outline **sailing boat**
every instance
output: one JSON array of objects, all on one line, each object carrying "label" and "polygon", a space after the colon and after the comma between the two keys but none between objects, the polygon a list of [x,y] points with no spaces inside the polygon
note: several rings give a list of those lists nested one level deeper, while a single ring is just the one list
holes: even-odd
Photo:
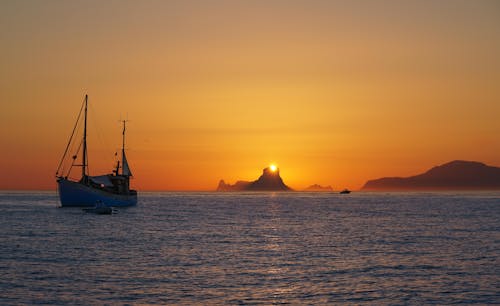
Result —
[{"label": "sailing boat", "polygon": [[[123,207],[136,205],[137,201],[137,191],[131,190],[129,184],[132,174],[127,161],[125,153],[125,130],[126,120],[123,121],[122,144],[122,152],[121,167],[119,160],[115,169],[111,173],[97,176],[90,176],[88,172],[87,141],[87,117],[88,95],[86,95],[67,146],[56,172],[56,178],[58,185],[58,191],[62,207],[94,207],[98,203],[102,203],[107,206],[112,207]],[[84,115],[83,138],[81,143],[78,147],[78,151],[82,148],[81,164],[75,164],[78,154],[74,154],[71,166],[66,175],[60,173],[61,167],[66,157],[77,128],[81,115],[84,108]],[[78,180],[73,180],[69,178],[69,174],[74,166],[81,167],[81,178]]]}]

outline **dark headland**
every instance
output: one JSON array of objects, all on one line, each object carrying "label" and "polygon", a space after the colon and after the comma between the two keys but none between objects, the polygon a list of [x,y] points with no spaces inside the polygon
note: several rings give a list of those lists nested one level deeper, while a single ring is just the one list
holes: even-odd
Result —
[{"label": "dark headland", "polygon": [[220,180],[217,191],[293,191],[285,184],[280,176],[279,171],[277,168],[273,171],[270,167],[266,167],[268,168],[263,169],[263,173],[257,180],[253,181],[237,181],[235,185],[226,184],[224,180]]},{"label": "dark headland", "polygon": [[422,174],[409,177],[387,177],[368,181],[361,189],[365,191],[390,191],[433,190],[500,190],[500,168],[486,165],[484,163],[469,161],[464,161],[456,160],[433,168]]}]

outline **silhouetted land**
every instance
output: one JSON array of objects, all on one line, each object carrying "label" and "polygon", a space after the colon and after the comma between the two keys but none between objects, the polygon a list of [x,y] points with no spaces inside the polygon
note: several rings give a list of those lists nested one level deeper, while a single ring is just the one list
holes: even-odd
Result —
[{"label": "silhouetted land", "polygon": [[368,181],[361,189],[366,191],[373,190],[393,190],[397,191],[414,190],[500,190],[500,168],[486,165],[484,163],[468,161],[461,161],[457,160],[433,168],[422,174],[405,178],[399,177],[387,177]]},{"label": "silhouetted land", "polygon": [[251,182],[245,181],[237,181],[235,185],[226,184],[223,179],[220,181],[218,186],[217,191],[292,191],[283,181],[279,174],[279,169],[273,171],[269,168],[265,168],[262,175],[256,180]]},{"label": "silhouetted land", "polygon": [[333,190],[333,189],[330,185],[328,186],[322,186],[318,184],[313,184],[305,189],[304,191],[317,192],[332,192]]}]

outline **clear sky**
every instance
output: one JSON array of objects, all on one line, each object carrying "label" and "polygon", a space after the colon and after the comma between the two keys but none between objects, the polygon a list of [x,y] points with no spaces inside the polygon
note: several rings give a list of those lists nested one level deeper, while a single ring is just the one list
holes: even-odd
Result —
[{"label": "clear sky", "polygon": [[407,176],[455,159],[474,160],[500,167],[500,1],[295,1],[291,0],[205,1],[2,1],[0,5],[0,189],[56,189],[54,175],[84,96],[90,94],[89,153],[91,175],[110,170],[121,139],[120,118],[129,118],[127,152],[130,165],[135,177],[131,185],[140,190],[214,190],[222,177],[227,182],[256,179],[267,165],[276,162],[286,183],[297,190],[312,184],[331,185],[335,188],[360,188],[366,180],[383,176]]}]

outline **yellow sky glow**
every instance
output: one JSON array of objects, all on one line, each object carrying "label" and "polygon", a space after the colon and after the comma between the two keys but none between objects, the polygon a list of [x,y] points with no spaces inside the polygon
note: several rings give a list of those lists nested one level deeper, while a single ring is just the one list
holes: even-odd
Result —
[{"label": "yellow sky glow", "polygon": [[135,177],[131,185],[140,190],[214,190],[220,178],[229,182],[257,179],[269,161],[275,161],[286,184],[299,191],[312,184],[331,185],[336,189],[358,189],[369,179],[385,176],[403,176],[417,174],[433,166],[456,159],[480,161],[500,167],[500,31],[500,6],[497,1],[272,1],[11,1],[0,4],[1,27],[0,70],[0,189],[55,189],[54,174],[84,95],[89,93],[89,153],[91,175],[111,170],[114,151],[120,147],[121,133],[120,118],[128,118],[127,157]]}]

